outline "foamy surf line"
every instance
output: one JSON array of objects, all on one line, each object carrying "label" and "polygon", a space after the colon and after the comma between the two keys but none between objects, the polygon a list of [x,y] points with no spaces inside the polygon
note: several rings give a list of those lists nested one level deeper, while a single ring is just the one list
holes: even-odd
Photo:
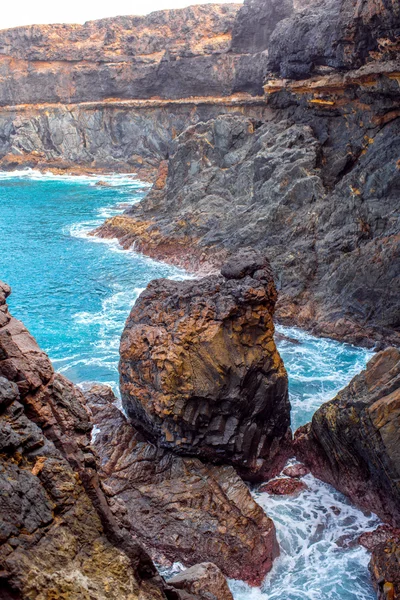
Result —
[{"label": "foamy surf line", "polygon": [[133,173],[112,173],[104,174],[96,173],[85,175],[63,174],[57,174],[50,172],[42,172],[36,169],[26,168],[28,169],[9,171],[0,171],[0,180],[21,179],[26,179],[34,181],[74,182],[84,184],[95,185],[103,181],[112,187],[125,186],[140,188],[150,188],[151,184],[138,179]]}]

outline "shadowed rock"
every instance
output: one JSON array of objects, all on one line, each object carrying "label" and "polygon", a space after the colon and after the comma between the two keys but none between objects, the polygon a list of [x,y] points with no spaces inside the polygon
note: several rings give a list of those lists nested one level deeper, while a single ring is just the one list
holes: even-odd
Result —
[{"label": "shadowed rock", "polygon": [[206,464],[197,458],[184,458],[150,443],[130,424],[114,404],[115,398],[110,388],[97,385],[85,392],[96,427],[94,446],[100,461],[100,476],[112,511],[122,526],[130,531],[134,538],[140,541],[158,563],[162,564],[179,561],[189,566],[201,561],[213,561],[227,576],[259,585],[272,566],[272,562],[279,552],[273,523],[252,498],[249,491],[232,467]]},{"label": "shadowed rock", "polygon": [[384,520],[394,525],[400,525],[400,351],[394,348],[389,348],[371,358],[365,371],[358,375],[332,400],[324,404],[316,412],[311,422],[296,431],[294,444],[297,457],[307,465],[315,476],[329,483],[348,496],[354,503],[363,508],[375,512]]},{"label": "shadowed rock", "polygon": [[280,471],[290,451],[290,409],[287,386],[287,375],[273,339],[274,329],[272,318],[276,299],[276,292],[268,260],[257,252],[247,250],[230,260],[222,271],[227,277],[217,275],[194,281],[158,280],[150,283],[138,299],[129,316],[121,340],[120,379],[123,404],[132,422],[160,445],[178,454],[202,457],[210,461],[233,465],[246,479],[261,480]]}]

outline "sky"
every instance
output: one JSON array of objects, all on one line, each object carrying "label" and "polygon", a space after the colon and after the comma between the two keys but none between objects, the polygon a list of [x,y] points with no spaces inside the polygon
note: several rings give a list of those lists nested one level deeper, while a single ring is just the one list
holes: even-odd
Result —
[{"label": "sky", "polygon": [[120,15],[133,15],[146,14],[153,11],[171,8],[180,8],[194,4],[231,2],[236,0],[2,0],[2,6],[0,12],[0,29],[32,24],[59,23],[84,23],[85,21]]}]

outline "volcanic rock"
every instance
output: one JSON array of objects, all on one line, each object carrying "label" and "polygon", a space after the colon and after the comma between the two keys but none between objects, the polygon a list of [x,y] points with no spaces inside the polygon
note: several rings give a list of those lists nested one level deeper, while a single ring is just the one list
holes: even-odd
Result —
[{"label": "volcanic rock", "polygon": [[387,541],[377,545],[373,548],[371,562],[370,560],[369,568],[377,593],[378,600],[398,600],[400,597],[400,536],[397,534],[388,539]]},{"label": "volcanic rock", "polygon": [[234,600],[225,578],[217,567],[211,563],[201,563],[182,572],[168,580],[168,583],[176,588],[188,591],[193,593],[205,600]]},{"label": "volcanic rock", "polygon": [[[121,215],[111,218],[97,232],[104,237],[117,237],[126,248],[132,246],[150,256],[202,272],[219,269],[229,255],[246,246],[250,246],[268,254],[280,292],[276,315],[282,323],[309,328],[314,333],[359,344],[374,345],[376,340],[386,344],[400,342],[397,325],[399,316],[397,291],[400,274],[398,223],[399,205],[399,121],[394,118],[380,127],[378,115],[375,130],[366,132],[359,124],[370,118],[379,97],[396,98],[391,79],[386,78],[386,93],[369,96],[368,115],[361,112],[358,101],[351,101],[352,90],[334,116],[317,112],[312,89],[304,101],[299,93],[296,120],[286,118],[283,110],[277,113],[275,121],[266,123],[241,115],[224,115],[188,128],[171,143],[167,180],[161,189],[153,188],[144,200]],[[389,100],[388,111],[394,117],[395,105]],[[301,103],[310,101],[310,106],[305,113]],[[352,140],[351,159],[348,144],[349,134]]]},{"label": "volcanic rock", "polygon": [[400,460],[399,456],[400,438],[400,350],[393,348],[389,348],[375,355],[368,364],[366,370],[357,375],[334,399],[321,406],[314,415],[311,423],[299,428],[296,432],[294,444],[297,457],[309,467],[314,475],[333,486],[348,496],[357,505],[364,509],[374,511],[385,521],[395,526],[400,524]]},{"label": "volcanic rock", "polygon": [[366,548],[367,550],[371,551],[380,544],[386,544],[390,540],[395,538],[399,538],[400,534],[400,529],[394,528],[387,525],[380,525],[377,529],[371,532],[366,532],[361,535],[358,540],[359,544]]},{"label": "volcanic rock", "polygon": [[298,478],[306,475],[311,471],[305,465],[298,463],[297,464],[291,465],[287,467],[282,471],[284,475],[285,475],[292,478]]},{"label": "volcanic rock", "polygon": [[[0,501],[0,598],[26,600],[64,597],[73,600],[94,597],[99,600],[116,600],[122,597],[131,600],[166,600],[168,588],[159,576],[147,553],[118,525],[109,508],[97,475],[95,457],[90,447],[91,424],[84,397],[73,385],[60,375],[56,375],[48,358],[22,324],[9,314],[6,301],[11,289],[0,281],[0,486],[2,491]],[[176,590],[169,598],[180,597]]]},{"label": "volcanic rock", "polygon": [[307,489],[307,485],[303,482],[296,478],[290,477],[292,478],[281,478],[275,479],[265,484],[260,487],[259,491],[268,493],[272,495],[296,495],[301,492]]},{"label": "volcanic rock", "polygon": [[274,329],[273,320],[276,292],[268,260],[254,251],[244,251],[231,260],[222,270],[228,277],[215,275],[194,281],[180,281],[158,280],[151,282],[138,299],[129,316],[121,339],[120,379],[123,404],[132,422],[160,445],[178,454],[202,457],[209,461],[233,465],[244,478],[260,481],[280,471],[290,452],[290,406],[288,398],[287,375],[273,339]]},{"label": "volcanic rock", "polygon": [[178,561],[190,566],[203,561],[212,561],[229,577],[246,580],[258,586],[272,566],[272,562],[279,552],[273,523],[252,498],[248,489],[232,467],[209,465],[196,458],[184,458],[150,443],[138,432],[115,405],[115,397],[109,387],[96,385],[85,392],[96,428],[94,447],[100,459],[100,475],[111,508],[116,518],[152,555],[155,561],[161,563]]}]

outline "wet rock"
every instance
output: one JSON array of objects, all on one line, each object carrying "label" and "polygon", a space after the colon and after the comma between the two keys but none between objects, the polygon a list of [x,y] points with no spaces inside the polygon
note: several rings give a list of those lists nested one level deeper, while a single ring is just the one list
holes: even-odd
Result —
[{"label": "wet rock", "polygon": [[369,567],[373,582],[377,592],[378,600],[398,600],[400,597],[400,538],[398,532],[385,541],[375,546],[372,551],[372,556]]},{"label": "wet rock", "polygon": [[182,572],[168,580],[168,583],[176,588],[188,591],[195,594],[200,598],[207,600],[234,600],[225,578],[219,569],[212,563],[207,562],[197,565]]},{"label": "wet rock", "polygon": [[289,478],[281,478],[275,479],[265,484],[260,487],[259,491],[268,493],[272,495],[296,495],[305,490],[308,489],[306,484],[298,479],[293,477]]},{"label": "wet rock", "polygon": [[109,508],[95,468],[96,461],[90,446],[91,425],[84,397],[68,380],[54,373],[51,363],[22,324],[10,315],[5,300],[10,288],[0,282],[0,305],[5,318],[0,326],[0,486],[2,491],[0,501],[0,597],[7,599],[43,600],[50,597],[62,597],[79,600],[93,596],[100,600],[132,599],[136,598],[165,600],[167,589],[146,552],[118,525]]},{"label": "wet rock", "polygon": [[358,540],[359,544],[368,550],[371,551],[380,544],[386,544],[389,540],[394,539],[400,537],[400,529],[393,528],[387,525],[381,525],[375,530],[371,532],[366,532],[361,535]]},{"label": "wet rock", "polygon": [[115,398],[110,388],[96,385],[85,392],[96,427],[94,446],[100,460],[100,476],[115,518],[140,541],[158,563],[174,562],[178,561],[188,566],[205,561],[213,561],[226,576],[259,585],[272,566],[272,562],[279,552],[273,523],[251,496],[249,491],[232,467],[207,464],[196,458],[182,457],[148,442],[128,421],[115,405]]},{"label": "wet rock", "polygon": [[294,464],[287,467],[283,470],[283,474],[289,477],[293,478],[297,478],[302,477],[306,475],[310,472],[309,468],[304,465],[300,463],[296,463],[298,464]]},{"label": "wet rock", "polygon": [[400,441],[400,351],[394,348],[389,348],[373,356],[368,364],[366,370],[357,375],[334,399],[324,404],[315,414],[311,423],[298,429],[295,435],[294,445],[297,457],[307,465],[315,476],[329,483],[348,496],[354,503],[363,508],[375,512],[385,521],[395,526],[400,524],[400,463],[398,449]]},{"label": "wet rock", "polygon": [[272,318],[276,299],[276,292],[268,259],[252,251],[237,256],[234,268],[231,262],[222,270],[230,279],[218,274],[194,281],[180,281],[158,280],[150,283],[138,299],[128,319],[121,339],[120,379],[123,404],[132,422],[160,445],[182,455],[198,456],[212,462],[231,464],[247,479],[261,480],[279,472],[290,453],[290,409],[287,386],[287,375],[273,339],[274,329]]}]

